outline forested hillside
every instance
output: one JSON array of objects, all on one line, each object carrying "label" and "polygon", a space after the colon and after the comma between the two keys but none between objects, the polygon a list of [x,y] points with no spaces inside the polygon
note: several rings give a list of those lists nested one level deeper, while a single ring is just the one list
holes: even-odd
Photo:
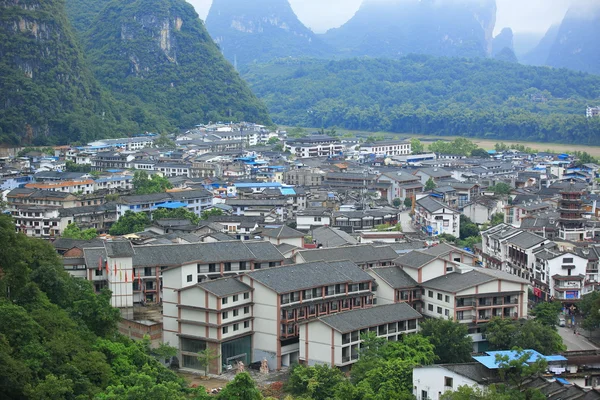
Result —
[{"label": "forested hillside", "polygon": [[133,121],[131,107],[118,102],[100,87],[87,66],[82,52],[65,14],[64,2],[59,0],[32,0],[25,2],[11,0],[0,2],[0,144],[34,144],[39,145],[120,135],[150,128],[146,124]]},{"label": "forested hillside", "polygon": [[233,68],[224,58],[204,27],[193,7],[183,0],[114,0],[108,4],[96,18],[90,30],[85,33],[85,47],[96,78],[119,98],[131,104],[140,105],[140,121],[146,121],[146,110],[165,117],[174,125],[181,127],[189,127],[202,122],[222,120],[246,120],[269,125],[270,121],[266,107],[258,100]]},{"label": "forested hillside", "polygon": [[486,59],[454,59],[415,55],[411,55],[399,60],[353,59],[340,61],[304,60],[279,60],[269,64],[249,67],[243,74],[257,95],[267,103],[274,121],[279,124],[324,127],[336,126],[351,129],[481,137],[497,139],[511,139],[573,143],[596,143],[600,137],[600,119],[585,119],[585,105],[598,103],[600,96],[600,77],[576,72],[539,67],[532,67]]},{"label": "forested hillside", "polygon": [[40,239],[34,239],[15,233],[14,223],[9,216],[0,215],[0,344],[0,398],[4,400],[77,399],[117,400],[166,399],[181,400],[189,398],[200,399],[208,398],[203,388],[191,389],[176,374],[162,366],[151,354],[150,350],[144,342],[133,343],[130,339],[118,335],[116,327],[120,312],[110,306],[110,292],[95,295],[90,282],[74,278],[64,271],[61,261],[51,245]]}]

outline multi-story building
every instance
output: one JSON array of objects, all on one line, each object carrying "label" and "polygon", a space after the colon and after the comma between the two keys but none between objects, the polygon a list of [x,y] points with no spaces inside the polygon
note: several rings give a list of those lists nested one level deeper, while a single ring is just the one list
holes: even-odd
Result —
[{"label": "multi-story building", "polygon": [[135,158],[133,154],[126,154],[117,152],[107,151],[109,152],[99,152],[92,158],[91,167],[93,171],[101,171],[105,169],[119,169],[123,170],[132,168],[133,162]]},{"label": "multi-story building", "polygon": [[286,140],[284,147],[289,152],[299,158],[328,157],[341,154],[344,150],[344,146],[339,139],[323,135],[318,135],[301,138]]},{"label": "multi-story building", "polygon": [[95,189],[95,184],[94,180],[90,179],[83,179],[85,180],[69,181],[41,182],[26,183],[25,188],[44,190],[65,192],[69,193],[78,194],[88,194],[92,193]]},{"label": "multi-story building", "polygon": [[305,231],[310,229],[314,227],[329,226],[331,225],[331,213],[328,209],[324,208],[307,208],[307,209],[300,211],[296,214],[296,228]]},{"label": "multi-story building", "polygon": [[325,173],[319,169],[315,168],[298,168],[286,171],[285,170],[283,179],[286,184],[298,186],[315,187],[321,186],[324,180]]},{"label": "multi-story building", "polygon": [[585,212],[583,202],[583,197],[586,192],[584,184],[575,184],[572,182],[560,191],[559,211],[560,215],[559,222],[560,226],[559,237],[564,240],[571,241],[583,241],[593,238],[593,231],[585,228],[585,220],[583,216]]},{"label": "multi-story building", "polygon": [[564,307],[568,308],[583,297],[586,278],[586,272],[588,260],[572,252],[562,252],[555,248],[547,248],[535,254],[535,269],[533,278],[534,290],[534,295],[546,301],[557,300],[563,303]]},{"label": "multi-story building", "polygon": [[600,107],[589,107],[589,105],[586,109],[586,116],[587,118],[600,117]]},{"label": "multi-story building", "polygon": [[187,207],[186,208],[200,216],[205,209],[212,207],[213,194],[204,189],[197,189],[193,190],[173,191],[170,192],[141,195],[123,196],[119,198],[117,205],[117,210],[119,217],[129,210],[135,212],[150,212],[163,205]]},{"label": "multi-story building", "polygon": [[394,198],[401,198],[399,199],[412,198],[417,194],[422,192],[424,186],[420,181],[419,177],[411,174],[410,172],[404,170],[396,172],[387,172],[380,175],[377,179],[378,182],[392,183],[391,191],[389,189],[387,199],[390,205]]},{"label": "multi-story building", "polygon": [[55,228],[54,234],[58,235],[62,234],[63,229],[71,223],[75,224],[81,229],[95,228],[100,233],[104,233],[108,231],[112,224],[117,221],[116,202],[98,205],[84,206],[58,209],[58,216],[59,220],[58,227],[58,233]]},{"label": "multi-story building", "polygon": [[296,255],[295,261],[299,263],[304,262],[328,261],[351,260],[363,270],[370,268],[392,265],[393,261],[397,258],[397,254],[390,246],[376,246],[369,244],[364,245],[348,246],[334,248],[307,250],[299,251]]},{"label": "multi-story building", "polygon": [[410,155],[412,152],[411,145],[410,141],[400,140],[392,140],[388,141],[370,142],[360,145],[360,152],[367,154],[380,154],[385,156],[389,156]]},{"label": "multi-story building", "polygon": [[460,237],[460,213],[456,210],[430,196],[427,196],[416,201],[416,206],[414,211],[413,220],[413,225],[429,236],[438,236],[442,234],[449,234],[455,237]]},{"label": "multi-story building", "polygon": [[367,272],[376,280],[377,284],[376,293],[378,305],[401,303],[406,303],[416,310],[420,312],[422,308],[421,298],[422,290],[418,285],[416,281],[401,268],[395,266],[369,268]]},{"label": "multi-story building", "polygon": [[114,175],[112,176],[99,178],[94,180],[94,191],[99,191],[103,190],[112,193],[120,191],[127,191],[133,189],[133,175]]},{"label": "multi-story building", "polygon": [[591,246],[589,247],[576,247],[571,250],[581,257],[585,258],[587,260],[586,275],[583,292],[584,295],[598,289],[600,284],[599,266],[600,254],[600,246]]},{"label": "multi-story building", "polygon": [[507,205],[504,210],[505,217],[504,222],[518,228],[521,224],[522,220],[529,217],[533,214],[538,214],[543,212],[552,211],[553,207],[551,203],[539,201],[531,201],[518,204]]},{"label": "multi-story building", "polygon": [[377,225],[381,225],[385,224],[394,225],[398,224],[398,210],[393,208],[383,208],[379,209],[356,211],[334,211],[331,216],[331,226],[349,231],[360,230],[369,230],[374,229]]},{"label": "multi-story building", "polygon": [[285,199],[241,199],[226,199],[226,205],[231,206],[235,215],[254,217],[262,217],[269,222],[282,222],[286,220],[287,216],[287,203]]},{"label": "multi-story building", "polygon": [[204,162],[196,161],[192,163],[190,170],[190,178],[202,178],[220,176],[220,166],[219,164]]},{"label": "multi-story building", "polygon": [[37,206],[49,208],[55,207],[62,208],[74,207],[77,203],[77,197],[72,194],[66,192],[62,192],[27,188],[17,188],[9,192],[6,196],[9,207],[30,206]]},{"label": "multi-story building", "polygon": [[375,333],[378,337],[391,341],[402,340],[402,335],[416,333],[419,328],[418,320],[423,316],[407,304],[401,303],[394,303],[370,308],[356,309],[331,315],[323,316],[299,324],[299,359],[307,365],[324,364],[346,370],[358,360],[362,341],[361,335],[371,332]]},{"label": "multi-story building", "polygon": [[[253,288],[254,316],[253,356],[251,361],[258,361],[266,359],[271,369],[278,369],[299,361],[300,351],[300,323],[314,319],[318,317],[359,308],[370,308],[373,303],[372,286],[374,282],[373,278],[351,261],[337,261],[335,262],[318,262],[290,265],[272,269],[249,272],[241,276],[242,281]],[[318,340],[318,338],[311,338],[308,340]]]},{"label": "multi-story building", "polygon": [[152,147],[156,136],[141,136],[139,137],[132,137],[112,139],[104,139],[94,142],[88,143],[88,146],[97,148],[101,148],[124,149],[130,151],[135,150],[139,150],[146,147]]},{"label": "multi-story building", "polygon": [[192,164],[170,163],[159,163],[154,165],[154,170],[159,171],[166,177],[174,177],[176,176],[191,177]]}]

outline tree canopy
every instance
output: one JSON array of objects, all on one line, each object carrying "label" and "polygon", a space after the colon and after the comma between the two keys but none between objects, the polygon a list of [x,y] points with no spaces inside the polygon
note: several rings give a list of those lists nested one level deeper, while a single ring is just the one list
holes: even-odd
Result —
[{"label": "tree canopy", "polygon": [[534,320],[519,321],[499,318],[494,318],[485,326],[485,331],[491,350],[506,350],[514,348],[530,349],[535,350],[544,355],[551,355],[565,350],[566,349],[559,334],[554,329],[550,329],[545,325],[538,321]]},{"label": "tree canopy", "polygon": [[432,318],[423,320],[420,324],[421,329],[420,334],[427,338],[434,347],[437,363],[458,363],[471,361],[471,355],[473,351],[472,339],[468,334],[468,330],[466,325],[450,320]]},{"label": "tree canopy", "polygon": [[174,208],[176,209],[159,208],[152,212],[152,220],[169,219],[188,219],[192,224],[196,225],[200,221],[200,217],[189,209],[185,207]]},{"label": "tree canopy", "polygon": [[562,304],[558,301],[554,301],[552,302],[542,302],[536,305],[532,313],[535,316],[536,320],[542,324],[554,329],[558,321],[559,314],[562,310]]},{"label": "tree canopy", "polygon": [[146,228],[150,224],[150,220],[147,214],[143,212],[136,213],[128,209],[111,227],[109,231],[110,235],[124,235],[141,231]]},{"label": "tree canopy", "polygon": [[158,193],[164,192],[168,189],[172,189],[172,185],[167,178],[155,174],[150,177],[148,175],[145,171],[136,171],[133,178],[132,182],[135,192],[135,194],[140,195]]},{"label": "tree canopy", "polygon": [[64,238],[76,239],[89,240],[96,238],[99,234],[95,228],[89,228],[82,231],[77,224],[73,223],[67,225],[67,226],[63,231],[61,236]]}]

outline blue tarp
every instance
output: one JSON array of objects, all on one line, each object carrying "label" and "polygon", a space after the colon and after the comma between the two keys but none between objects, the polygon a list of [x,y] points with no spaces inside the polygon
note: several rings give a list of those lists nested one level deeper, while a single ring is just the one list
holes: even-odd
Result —
[{"label": "blue tarp", "polygon": [[565,385],[571,385],[571,383],[565,379],[563,378],[556,378],[556,382],[557,381]]},{"label": "blue tarp", "polygon": [[[507,351],[490,351],[486,352],[487,356],[477,356],[472,358],[482,364],[489,369],[498,369],[499,367],[498,363],[496,360],[496,355],[508,356],[509,361],[517,358],[518,351],[513,350]],[[530,349],[523,350],[523,351],[531,354],[527,362],[530,363],[535,362],[539,358],[545,359],[547,362],[554,361],[567,361],[566,357],[558,355],[545,356],[534,350]]]},{"label": "blue tarp", "polygon": [[281,188],[280,191],[283,195],[295,195],[296,193],[294,189],[292,188]]},{"label": "blue tarp", "polygon": [[186,203],[178,202],[171,202],[169,203],[160,203],[155,205],[155,208],[161,208],[174,209],[183,207],[187,207],[187,205]]}]

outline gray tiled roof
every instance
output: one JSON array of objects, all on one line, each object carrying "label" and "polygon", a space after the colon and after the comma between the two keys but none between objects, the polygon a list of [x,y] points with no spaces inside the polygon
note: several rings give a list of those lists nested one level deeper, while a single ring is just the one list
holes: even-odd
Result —
[{"label": "gray tiled roof", "polygon": [[454,211],[451,207],[441,202],[436,200],[429,196],[417,200],[417,204],[425,209],[429,212],[434,212],[443,208]]},{"label": "gray tiled roof", "polygon": [[76,247],[83,249],[84,248],[100,247],[103,246],[103,241],[99,239],[87,240],[74,239],[64,238],[59,238],[52,242],[55,249],[60,249],[67,250]]},{"label": "gray tiled roof", "polygon": [[353,261],[345,261],[327,262],[319,261],[265,269],[257,270],[247,273],[246,275],[268,287],[278,293],[286,293],[300,290],[329,285],[345,283],[357,283],[369,281],[373,281],[372,277],[361,269]]},{"label": "gray tiled roof", "polygon": [[371,263],[381,261],[392,261],[397,257],[397,253],[388,246],[375,246],[368,244],[367,245],[347,246],[343,247],[300,251],[299,253],[306,262],[319,261],[352,260],[358,264]]},{"label": "gray tiled roof", "polygon": [[527,249],[539,244],[543,243],[546,239],[541,236],[535,234],[527,231],[523,231],[507,240],[507,243],[516,245],[521,248]]},{"label": "gray tiled roof", "polygon": [[416,287],[418,283],[404,271],[400,268],[396,266],[392,266],[388,267],[380,267],[369,269],[379,277],[391,287],[395,289],[399,288]]},{"label": "gray tiled roof", "polygon": [[394,260],[394,263],[403,267],[419,268],[425,265],[433,260],[437,258],[437,256],[425,253],[420,250],[415,250],[402,255]]},{"label": "gray tiled roof", "polygon": [[341,230],[328,227],[320,227],[312,230],[312,236],[315,241],[320,244],[324,245],[326,247],[335,247],[349,244],[354,245],[358,243],[352,236],[345,232]]},{"label": "gray tiled roof", "polygon": [[252,291],[252,288],[239,280],[235,278],[220,278],[222,279],[209,280],[188,288],[199,287],[213,294],[218,297],[224,297],[244,292]]},{"label": "gray tiled roof", "polygon": [[106,250],[107,255],[112,258],[117,257],[130,257],[134,255],[134,251],[130,241],[123,240],[117,241],[107,241],[104,243]]},{"label": "gray tiled roof", "polygon": [[452,293],[456,293],[474,286],[495,280],[493,276],[477,271],[471,271],[464,273],[451,273],[432,279],[421,284],[424,288],[440,290],[440,291]]},{"label": "gray tiled roof", "polygon": [[[461,253],[468,254],[465,250],[452,246],[446,243],[440,243],[440,244],[428,248],[423,250],[420,250],[421,252],[435,256],[444,256],[452,252],[457,252]],[[473,253],[469,255],[474,256]]]},{"label": "gray tiled roof", "polygon": [[263,231],[263,235],[267,237],[278,238],[297,238],[306,236],[303,233],[291,228],[286,225],[282,225],[281,227],[272,229],[268,229]]},{"label": "gray tiled roof", "polygon": [[359,309],[343,312],[318,318],[320,321],[330,326],[339,332],[344,333],[394,322],[420,318],[423,316],[406,303],[393,303],[395,304],[382,305],[371,308]]}]

